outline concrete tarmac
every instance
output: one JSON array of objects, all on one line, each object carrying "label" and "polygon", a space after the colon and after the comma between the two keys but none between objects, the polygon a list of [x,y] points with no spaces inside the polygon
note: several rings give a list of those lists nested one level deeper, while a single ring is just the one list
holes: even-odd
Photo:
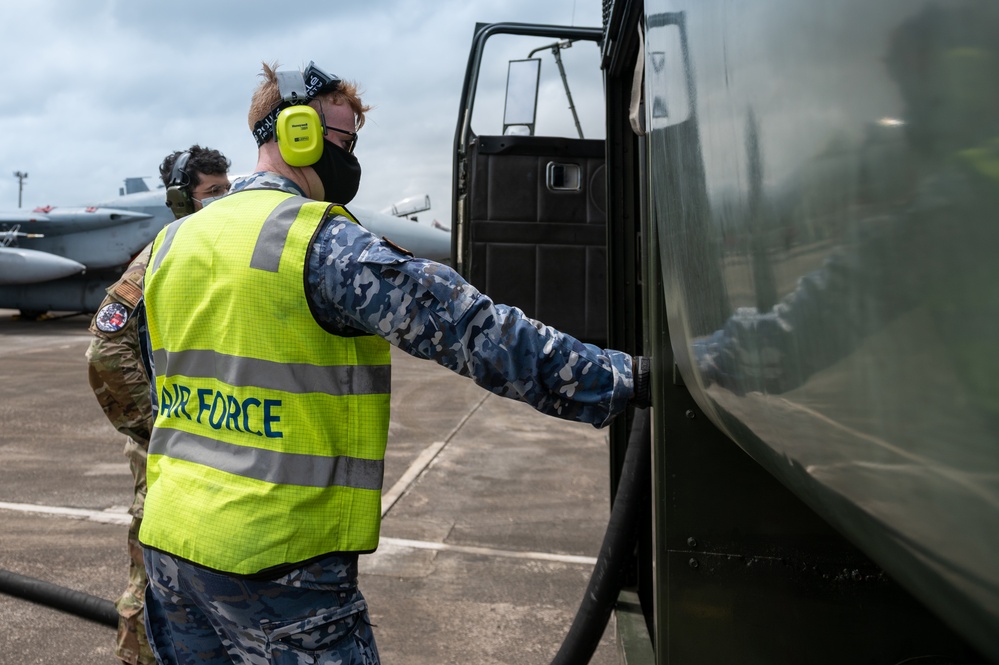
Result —
[{"label": "concrete tarmac", "polygon": [[[544,416],[527,406],[492,395],[452,372],[394,350],[392,414],[384,484],[382,542],[376,553],[361,557],[361,589],[367,598],[383,663],[405,665],[549,663],[561,644],[581,600],[610,515],[606,432]],[[10,309],[0,312],[0,568],[112,600],[123,590],[127,579],[126,528],[132,482],[123,452],[124,438],[109,425],[88,386],[84,353],[89,342],[88,316],[73,316],[30,322],[17,320]],[[0,664],[115,663],[111,628],[0,593]],[[618,662],[613,618],[591,663],[605,665]]]}]

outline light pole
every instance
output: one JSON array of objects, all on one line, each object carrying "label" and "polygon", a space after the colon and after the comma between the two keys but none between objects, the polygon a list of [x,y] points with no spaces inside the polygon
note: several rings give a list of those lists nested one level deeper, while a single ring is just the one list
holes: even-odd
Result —
[{"label": "light pole", "polygon": [[19,179],[19,184],[18,207],[20,208],[22,204],[23,182],[28,176],[28,172],[15,171],[13,175]]}]

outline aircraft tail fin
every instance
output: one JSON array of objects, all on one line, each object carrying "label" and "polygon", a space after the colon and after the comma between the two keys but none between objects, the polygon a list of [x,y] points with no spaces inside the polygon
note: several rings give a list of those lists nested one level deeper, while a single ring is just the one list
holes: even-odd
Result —
[{"label": "aircraft tail fin", "polygon": [[125,186],[121,190],[121,194],[123,195],[136,193],[150,191],[143,177],[127,177],[125,180]]}]

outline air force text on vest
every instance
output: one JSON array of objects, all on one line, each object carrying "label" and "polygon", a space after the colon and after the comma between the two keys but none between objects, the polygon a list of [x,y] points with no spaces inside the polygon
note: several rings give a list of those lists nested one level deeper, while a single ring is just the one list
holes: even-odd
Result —
[{"label": "air force text on vest", "polygon": [[202,388],[192,391],[189,387],[179,384],[164,385],[160,395],[160,417],[177,418],[185,417],[200,424],[206,424],[216,430],[227,430],[243,432],[270,438],[283,438],[283,433],[279,429],[282,400],[270,399],[260,399],[251,396],[241,401],[234,397],[210,388]]}]

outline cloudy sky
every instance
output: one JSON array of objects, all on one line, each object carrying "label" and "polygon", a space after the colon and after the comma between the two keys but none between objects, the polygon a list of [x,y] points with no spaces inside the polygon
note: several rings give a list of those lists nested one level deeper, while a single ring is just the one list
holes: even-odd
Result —
[{"label": "cloudy sky", "polygon": [[280,63],[283,68],[299,68],[313,60],[325,70],[360,84],[365,102],[374,106],[356,147],[364,174],[355,204],[379,210],[404,197],[429,193],[434,217],[450,225],[451,154],[461,85],[475,23],[503,21],[598,27],[602,24],[600,0],[368,0],[349,3],[315,0],[281,3],[246,0],[239,2],[123,0],[5,2],[0,12],[0,59],[3,63],[3,94],[0,98],[0,211],[18,206],[18,171],[25,172],[23,207],[90,203],[115,198],[126,176],[148,176],[150,184],[165,153],[197,143],[219,149],[232,160],[232,173],[249,173],[256,163],[256,149],[246,124],[247,107],[263,61]]}]

